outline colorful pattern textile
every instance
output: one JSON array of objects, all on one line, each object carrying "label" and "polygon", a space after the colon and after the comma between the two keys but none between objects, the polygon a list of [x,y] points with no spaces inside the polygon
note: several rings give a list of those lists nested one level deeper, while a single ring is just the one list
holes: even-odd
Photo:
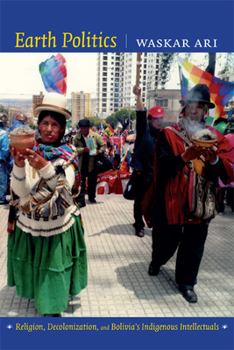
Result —
[{"label": "colorful pattern textile", "polygon": [[39,71],[41,75],[45,88],[47,92],[56,92],[66,96],[67,86],[67,74],[66,61],[64,57],[59,53],[55,56],[52,56],[48,59],[41,63],[40,63],[39,67]]},{"label": "colorful pattern textile", "polygon": [[[73,150],[70,145],[66,144],[56,148],[52,146],[41,144],[40,144],[36,142],[34,147],[34,151],[43,157],[43,158],[52,162],[56,160],[58,157],[64,159],[67,163],[73,154]],[[75,173],[75,177],[74,190],[78,191],[81,181],[81,174],[79,170],[79,165],[78,156],[73,159],[71,165],[73,168]]]},{"label": "colorful pattern textile", "polygon": [[181,93],[182,99],[185,99],[187,95],[189,90],[194,86],[198,84],[205,84],[209,88],[211,97],[211,101],[215,104],[215,110],[210,110],[210,114],[216,119],[221,117],[226,119],[224,108],[228,102],[234,95],[234,82],[230,82],[224,81],[199,68],[186,60],[184,60],[180,57],[178,57],[179,66],[181,83]]}]

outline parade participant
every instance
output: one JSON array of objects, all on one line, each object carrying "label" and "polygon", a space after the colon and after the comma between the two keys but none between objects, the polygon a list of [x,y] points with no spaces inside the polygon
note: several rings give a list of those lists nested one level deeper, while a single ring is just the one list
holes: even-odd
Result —
[{"label": "parade participant", "polygon": [[8,133],[9,133],[13,130],[18,127],[25,127],[29,124],[28,121],[28,117],[23,113],[18,113],[14,118],[12,122],[12,126],[8,129]]},{"label": "parade participant", "polygon": [[[75,146],[79,156],[80,165],[80,169],[82,176],[82,182],[80,194],[78,200],[80,208],[86,206],[85,199],[85,190],[86,178],[88,178],[88,198],[91,203],[96,203],[96,185],[97,181],[96,160],[96,156],[100,153],[104,153],[106,150],[106,145],[103,140],[102,136],[95,132],[90,129],[90,121],[87,119],[83,119],[79,121],[80,133],[79,131],[73,140],[73,145]],[[94,148],[92,151],[87,145],[87,142],[91,144],[91,140],[92,140]]]},{"label": "parade participant", "polygon": [[137,108],[136,115],[137,113],[136,128],[136,138],[133,157],[132,156],[131,166],[134,170],[134,182],[133,186],[135,187],[134,214],[135,223],[133,224],[135,228],[135,232],[138,237],[144,237],[144,222],[142,216],[141,202],[153,178],[153,165],[155,146],[156,141],[159,130],[162,128],[164,118],[166,117],[163,108],[156,106],[152,107],[149,111],[146,119],[147,112],[144,108],[141,96],[141,89],[135,85],[132,92],[137,96]]},{"label": "parade participant", "polygon": [[[223,183],[220,179],[219,183],[221,187],[221,196],[220,211],[220,215],[224,214],[225,208],[224,200],[226,195],[226,199],[227,205],[230,205],[233,215],[234,213],[234,181],[229,184],[225,185]],[[234,171],[234,116],[228,121],[224,135],[225,133],[225,138],[228,139],[229,143],[229,155],[230,161],[233,169]]]},{"label": "parade participant", "polygon": [[64,133],[67,119],[72,115],[66,108],[67,100],[63,95],[51,92],[45,95],[42,104],[36,106],[36,113],[38,113],[38,128],[40,136],[33,149],[28,149],[28,154],[22,154],[10,145],[10,150],[14,160],[11,184],[12,190],[20,199],[15,203],[18,209],[15,227],[12,233],[8,235],[8,286],[15,286],[18,296],[35,300],[35,307],[40,313],[53,316],[59,316],[67,307],[69,295],[77,295],[87,284],[87,270],[86,249],[83,232],[83,228],[79,209],[75,202],[74,197],[79,189],[81,177],[79,171],[77,154],[73,146],[60,143]]},{"label": "parade participant", "polygon": [[[210,101],[210,92],[206,85],[199,84],[192,88],[189,92],[180,116],[178,124],[172,125],[160,131],[157,141],[154,168],[154,173],[156,204],[156,208],[152,235],[153,241],[153,245],[152,260],[149,266],[149,275],[154,276],[158,274],[160,270],[160,266],[165,264],[174,254],[179,245],[176,263],[176,282],[185,299],[189,302],[197,302],[198,298],[194,290],[194,286],[197,282],[197,276],[203,253],[205,241],[207,236],[209,222],[215,214],[212,210],[210,219],[204,219],[197,217],[190,212],[189,201],[189,177],[193,167],[192,161],[201,156],[205,157],[204,160],[204,174],[196,177],[201,181],[209,178],[218,188],[218,177],[219,175],[224,183],[230,182],[233,176],[232,168],[229,163],[227,155],[228,147],[228,142],[220,132],[209,126],[206,127],[218,137],[216,145],[209,148],[205,148],[195,144],[189,144],[187,140],[191,140],[192,130],[190,127],[195,125],[203,129],[205,125],[204,117],[209,108],[214,108],[215,105]],[[197,190],[196,195],[200,195]]]},{"label": "parade participant", "polygon": [[9,138],[8,134],[6,130],[8,118],[6,114],[2,113],[0,113],[0,205],[8,204],[9,203],[6,198],[7,194],[8,180],[8,172],[9,154],[10,156],[9,147]]}]

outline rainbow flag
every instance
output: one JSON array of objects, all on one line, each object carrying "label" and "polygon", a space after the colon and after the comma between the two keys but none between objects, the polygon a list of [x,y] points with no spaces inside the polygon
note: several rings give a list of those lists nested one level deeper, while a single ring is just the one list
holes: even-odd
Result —
[{"label": "rainbow flag", "polygon": [[44,86],[47,92],[56,92],[66,96],[67,86],[67,74],[66,61],[64,57],[59,53],[55,56],[53,54],[53,56],[40,64],[39,67],[39,71],[41,75]]},{"label": "rainbow flag", "polygon": [[234,95],[234,82],[230,82],[224,81],[199,68],[186,60],[184,60],[178,56],[179,69],[180,73],[181,87],[181,95],[182,99],[185,99],[187,95],[189,90],[194,86],[198,84],[205,84],[209,88],[211,96],[211,100],[215,105],[215,110],[210,110],[210,114],[216,119],[221,117],[226,119],[224,108],[228,102]]}]

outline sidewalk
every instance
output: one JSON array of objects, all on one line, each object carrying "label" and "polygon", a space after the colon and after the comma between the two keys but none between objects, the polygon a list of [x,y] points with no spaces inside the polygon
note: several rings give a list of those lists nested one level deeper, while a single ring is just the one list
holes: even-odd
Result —
[{"label": "sidewalk", "polygon": [[[144,238],[139,238],[134,234],[133,221],[133,202],[125,200],[122,195],[98,195],[96,204],[87,203],[86,207],[81,209],[85,228],[85,237],[88,255],[88,287],[76,297],[71,297],[67,308],[63,315],[65,317],[215,317],[234,317],[234,304],[233,293],[234,289],[233,268],[234,236],[233,221],[234,217],[231,212],[230,207],[226,206],[225,215],[216,217],[211,223],[196,288],[199,299],[197,304],[190,304],[185,301],[177,289],[174,278],[175,256],[162,268],[158,276],[150,277],[147,272],[151,256],[151,229],[145,229],[146,234]],[[8,317],[42,317],[35,309],[34,301],[20,298],[15,294],[15,287],[7,287],[7,234],[6,230],[8,211],[8,206],[0,206],[0,265],[1,269],[0,290],[0,317]]]}]

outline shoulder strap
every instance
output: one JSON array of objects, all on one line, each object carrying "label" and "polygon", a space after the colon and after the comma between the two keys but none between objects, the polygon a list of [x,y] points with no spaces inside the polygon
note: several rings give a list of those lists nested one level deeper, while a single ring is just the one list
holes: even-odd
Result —
[{"label": "shoulder strap", "polygon": [[[186,142],[187,145],[192,146],[192,142],[187,139],[183,134],[173,127],[171,126],[167,126],[166,128],[171,130]],[[205,163],[205,157],[203,156],[198,157]]]},{"label": "shoulder strap", "polygon": [[171,130],[181,138],[187,143],[187,145],[191,146],[192,145],[191,141],[188,140],[183,134],[173,127],[171,126],[167,126],[166,129],[170,129]]}]

